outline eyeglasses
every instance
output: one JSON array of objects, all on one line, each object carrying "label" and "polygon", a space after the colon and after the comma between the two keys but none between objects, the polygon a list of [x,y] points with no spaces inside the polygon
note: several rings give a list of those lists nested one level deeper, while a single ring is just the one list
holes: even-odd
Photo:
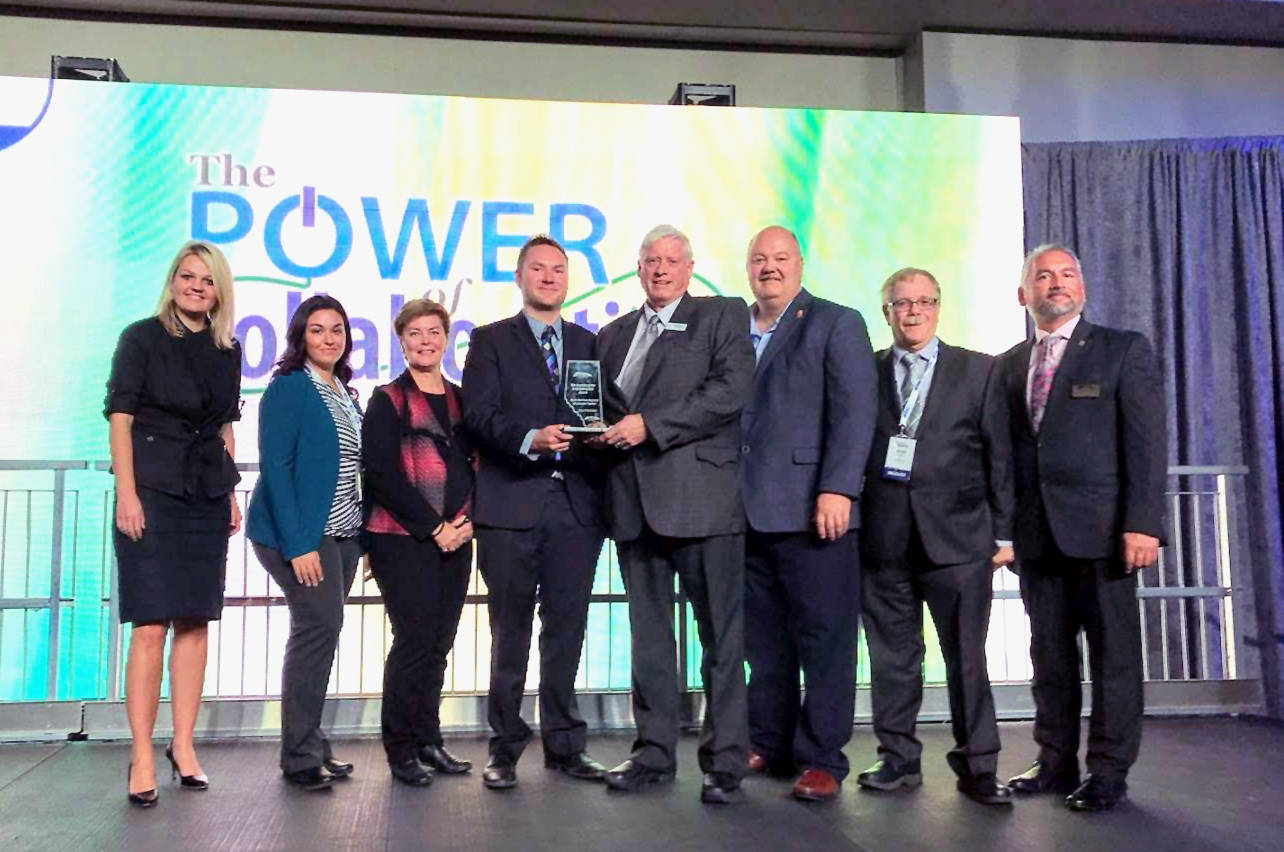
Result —
[{"label": "eyeglasses", "polygon": [[919,309],[924,311],[936,308],[940,302],[939,298],[923,297],[914,300],[904,298],[898,299],[885,303],[885,307],[889,307],[901,312],[908,311],[911,305],[916,305]]}]

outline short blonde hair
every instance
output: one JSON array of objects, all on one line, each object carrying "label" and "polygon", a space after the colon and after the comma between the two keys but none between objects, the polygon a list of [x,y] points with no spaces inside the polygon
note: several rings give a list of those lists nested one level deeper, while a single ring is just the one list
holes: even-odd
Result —
[{"label": "short blonde hair", "polygon": [[394,330],[397,337],[401,337],[406,327],[415,320],[424,316],[435,315],[441,320],[444,334],[449,335],[451,323],[449,311],[441,304],[427,298],[417,298],[405,302],[394,319]]},{"label": "short blonde hair", "polygon": [[154,313],[171,336],[178,336],[182,333],[172,290],[172,283],[181,262],[189,256],[195,256],[203,262],[209,270],[214,283],[216,304],[208,316],[212,340],[219,349],[230,350],[235,345],[234,330],[235,317],[232,276],[228,262],[222,252],[210,243],[199,241],[190,241],[182,246],[171,263]]}]

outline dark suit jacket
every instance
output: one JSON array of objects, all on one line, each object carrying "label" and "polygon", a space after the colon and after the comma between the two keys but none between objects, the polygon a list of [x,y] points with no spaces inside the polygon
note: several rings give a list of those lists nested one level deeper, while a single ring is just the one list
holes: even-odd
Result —
[{"label": "dark suit jacket", "polygon": [[1167,450],[1162,381],[1155,356],[1147,339],[1139,333],[1098,326],[1080,319],[1057,370],[1038,436],[1033,433],[1027,412],[1026,389],[1032,341],[1025,341],[998,357],[1010,410],[1017,506],[1014,540],[1018,561],[1037,559],[1045,553],[1048,532],[1061,553],[1076,559],[1105,559],[1119,555],[1121,534],[1127,530],[1165,539],[1164,510]]},{"label": "dark suit jacket", "polygon": [[[803,288],[781,318],[757,366],[752,400],[741,415],[743,491],[747,521],[754,530],[773,533],[805,532],[812,529],[816,495],[821,492],[839,493],[859,501],[866,459],[873,434],[877,385],[872,350],[865,324],[859,312],[811,295]],[[853,505],[849,528],[860,526],[859,505]]]},{"label": "dark suit jacket", "polygon": [[[538,519],[547,479],[556,467],[563,471],[575,516],[583,525],[599,525],[602,481],[596,458],[576,441],[557,463],[551,454],[533,461],[518,452],[528,432],[554,423],[577,424],[579,420],[560,394],[555,393],[542,352],[523,313],[473,330],[462,378],[465,420],[480,455],[472,517],[479,524],[512,529],[531,529]],[[564,388],[567,360],[595,358],[594,334],[563,318],[561,373]]]},{"label": "dark suit jacket", "polygon": [[909,545],[911,525],[916,526],[926,555],[936,566],[978,561],[994,555],[997,540],[1011,540],[1014,505],[1009,424],[1004,393],[994,357],[941,343],[918,430],[910,481],[886,480],[881,476],[890,437],[898,433],[901,406],[898,401],[892,348],[877,354],[880,401],[876,433],[867,464],[862,550],[869,558],[883,560],[904,556]]},{"label": "dark suit jacket", "polygon": [[602,361],[608,422],[615,423],[628,413],[641,413],[649,434],[647,441],[626,453],[608,452],[611,463],[607,486],[607,515],[615,541],[629,541],[641,535],[644,523],[661,536],[696,538],[744,532],[744,520],[739,481],[739,415],[751,393],[755,358],[748,336],[748,309],[742,299],[731,297],[695,297],[687,293],[676,308],[671,322],[687,324],[684,332],[665,330],[649,351],[634,405],[627,404],[613,381],[622,368],[642,312],[635,309],[601,329],[597,348]]}]

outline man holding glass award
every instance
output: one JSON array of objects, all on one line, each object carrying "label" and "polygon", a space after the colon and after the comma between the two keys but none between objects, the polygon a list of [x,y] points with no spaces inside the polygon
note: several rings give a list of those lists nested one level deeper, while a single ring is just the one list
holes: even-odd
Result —
[{"label": "man holding glass award", "polygon": [[575,778],[600,782],[606,769],[585,753],[586,724],[578,710],[574,688],[594,575],[605,532],[601,517],[601,479],[593,457],[571,433],[592,426],[576,412],[586,411],[601,421],[601,393],[596,394],[596,412],[591,388],[598,373],[593,333],[560,317],[568,288],[567,254],[553,238],[539,234],[520,249],[515,277],[524,303],[518,315],[474,330],[462,377],[465,421],[479,448],[480,460],[473,511],[479,566],[488,588],[492,644],[488,718],[492,731],[483,782],[490,789],[507,789],[517,785],[516,764],[533,733],[520,714],[536,603],[541,613],[539,710],[545,765]]}]

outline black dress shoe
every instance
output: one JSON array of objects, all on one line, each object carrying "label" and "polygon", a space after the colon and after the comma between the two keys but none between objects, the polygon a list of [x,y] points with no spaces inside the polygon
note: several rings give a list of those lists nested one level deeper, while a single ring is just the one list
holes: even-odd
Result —
[{"label": "black dress shoe", "polygon": [[130,805],[142,808],[149,808],[155,806],[159,800],[159,794],[157,788],[154,787],[148,790],[141,791],[137,793],[129,792],[129,786],[132,775],[132,761],[127,768],[127,797]]},{"label": "black dress shoe", "polygon": [[1008,780],[1007,784],[1013,792],[1021,794],[1069,793],[1079,787],[1079,775],[1077,766],[1059,769],[1052,767],[1044,761],[1036,759],[1028,770]]},{"label": "black dress shoe", "polygon": [[1097,775],[1089,775],[1088,780],[1066,798],[1065,803],[1071,810],[1092,812],[1110,810],[1126,798],[1127,782],[1120,780],[1109,780]]},{"label": "black dress shoe", "polygon": [[344,762],[332,757],[327,759],[323,762],[323,766],[327,773],[337,779],[347,779],[354,773],[354,765],[348,762]]},{"label": "black dress shoe", "polygon": [[290,772],[283,771],[283,776],[287,782],[306,791],[313,792],[325,791],[331,789],[333,778],[322,771],[320,767],[312,767],[307,769]]},{"label": "black dress shoe", "polygon": [[206,791],[209,787],[209,780],[204,774],[192,775],[182,775],[173,752],[173,743],[171,742],[165,750],[165,754],[171,766],[171,780],[179,779],[181,788],[196,791]]},{"label": "black dress shoe", "polygon": [[1008,806],[1012,805],[1012,792],[1010,788],[998,782],[995,773],[986,773],[958,778],[957,789],[972,800],[983,805]]},{"label": "black dress shoe", "polygon": [[674,770],[666,771],[646,767],[630,759],[625,761],[604,775],[605,782],[609,789],[625,792],[634,792],[656,784],[671,782],[675,776]]},{"label": "black dress shoe", "polygon": [[461,774],[469,772],[473,766],[470,761],[458,759],[448,752],[442,744],[423,746],[418,752],[419,760],[439,773],[450,775]]},{"label": "black dress shoe", "polygon": [[709,804],[732,804],[744,802],[744,794],[738,779],[728,773],[704,773],[702,781],[700,800]]},{"label": "black dress shoe", "polygon": [[482,773],[482,780],[485,787],[496,790],[513,788],[518,782],[514,763],[492,757],[488,762]]},{"label": "black dress shoe", "polygon": [[401,762],[390,764],[390,772],[395,779],[404,784],[414,787],[426,787],[432,784],[433,776],[417,759],[413,757]]},{"label": "black dress shoe", "polygon": [[599,781],[603,779],[607,771],[604,766],[583,752],[579,752],[570,756],[562,757],[550,755],[545,756],[545,768],[555,769],[573,778],[592,781]]},{"label": "black dress shoe", "polygon": [[885,760],[879,760],[871,768],[857,775],[857,784],[864,788],[885,791],[891,791],[902,787],[915,788],[922,784],[921,768],[919,762],[913,762],[897,768]]}]

